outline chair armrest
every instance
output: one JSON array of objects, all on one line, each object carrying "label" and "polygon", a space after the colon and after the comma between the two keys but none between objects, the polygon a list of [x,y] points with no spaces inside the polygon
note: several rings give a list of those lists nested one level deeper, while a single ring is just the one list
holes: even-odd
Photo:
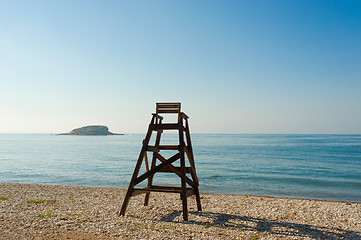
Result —
[{"label": "chair armrest", "polygon": [[188,119],[189,118],[185,113],[181,112],[181,114],[184,119]]},{"label": "chair armrest", "polygon": [[154,113],[152,115],[156,118],[160,120],[163,120],[163,117]]}]

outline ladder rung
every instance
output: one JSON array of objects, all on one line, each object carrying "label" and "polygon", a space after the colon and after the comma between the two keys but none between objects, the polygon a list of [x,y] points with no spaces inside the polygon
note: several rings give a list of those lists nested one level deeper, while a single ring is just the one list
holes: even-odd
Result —
[{"label": "ladder rung", "polygon": [[182,128],[184,127],[180,125],[177,123],[175,124],[171,123],[167,123],[163,124],[154,124],[154,130],[162,130],[166,129],[171,130],[177,130],[181,128]]},{"label": "ladder rung", "polygon": [[[154,186],[146,187],[146,189],[156,190],[156,191],[160,190],[167,191],[172,191],[181,192],[182,188],[180,187],[172,186],[168,186],[152,185]],[[192,188],[188,187],[187,186],[186,190],[192,190]]]},{"label": "ladder rung", "polygon": [[[149,186],[151,187],[146,187],[141,189],[135,188],[133,189],[133,193],[132,195],[134,196],[145,193],[150,192],[165,192],[176,193],[180,193],[182,192],[182,188],[180,187],[162,186]],[[186,191],[192,191],[193,193],[193,189],[188,187],[187,186]]]},{"label": "ladder rung", "polygon": [[[171,169],[172,168],[168,166],[164,168],[159,171],[160,172],[174,173],[175,172]],[[192,170],[191,167],[185,167],[185,172],[187,173],[191,173]],[[180,167],[173,167],[176,169],[179,171],[180,171]]]},{"label": "ladder rung", "polygon": [[160,145],[159,148],[161,150],[179,150],[179,145]]},{"label": "ladder rung", "polygon": [[147,146],[147,151],[155,152],[159,152],[159,150],[179,150],[179,145],[162,145],[158,146]]},{"label": "ladder rung", "polygon": [[147,146],[147,147],[146,151],[155,152],[159,152],[160,148],[159,150],[159,147],[153,146]]}]

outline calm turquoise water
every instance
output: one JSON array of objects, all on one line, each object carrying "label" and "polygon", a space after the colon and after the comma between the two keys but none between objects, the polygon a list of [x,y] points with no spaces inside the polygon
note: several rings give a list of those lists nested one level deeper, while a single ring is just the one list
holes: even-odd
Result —
[{"label": "calm turquoise water", "polygon": [[[287,197],[293,197],[332,200],[353,201],[361,202],[361,135],[263,135],[221,134],[192,134],[192,140],[201,192],[228,194],[248,194]],[[127,188],[139,153],[144,135],[139,134],[116,136],[67,136],[43,134],[0,134],[0,182],[10,182],[67,185],[95,186]],[[153,183],[159,185],[166,184],[179,185],[180,179],[173,174],[158,173]],[[177,135],[163,135],[162,144],[176,143]]]}]

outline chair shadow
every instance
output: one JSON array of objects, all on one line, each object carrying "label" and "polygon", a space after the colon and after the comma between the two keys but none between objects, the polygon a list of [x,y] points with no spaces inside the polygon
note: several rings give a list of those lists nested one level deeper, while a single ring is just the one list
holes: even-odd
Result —
[{"label": "chair shadow", "polygon": [[[248,217],[229,214],[191,211],[189,214],[198,216],[204,218],[206,221],[198,222],[191,221],[189,222],[181,222],[187,224],[193,224],[202,225],[208,227],[214,227],[226,229],[229,228],[236,228],[247,231],[256,231],[262,233],[271,233],[283,237],[291,236],[304,238],[323,239],[361,239],[361,232],[355,231],[351,231],[338,228],[332,228],[316,226],[304,224],[300,224],[289,222],[278,221],[266,219]],[[159,221],[176,222],[174,219],[183,213],[180,211],[173,211],[173,212],[162,217]]]}]

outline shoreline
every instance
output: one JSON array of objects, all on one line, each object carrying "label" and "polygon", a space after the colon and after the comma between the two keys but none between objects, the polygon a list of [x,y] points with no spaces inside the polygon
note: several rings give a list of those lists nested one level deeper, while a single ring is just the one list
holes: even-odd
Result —
[{"label": "shoreline", "polygon": [[[245,196],[262,197],[266,198],[287,199],[301,200],[320,201],[330,202],[347,203],[360,203],[361,205],[361,201],[357,201],[329,200],[325,199],[309,198],[294,197],[280,196],[259,195],[249,194],[235,194],[221,193],[217,194],[217,193],[204,192],[200,192],[200,194],[204,194],[224,196],[236,196],[234,197],[241,196]],[[46,186],[70,187],[91,188],[97,189],[98,188],[113,189],[118,190],[127,191],[127,189],[123,188],[100,186],[93,186],[73,185],[69,185],[49,184],[36,184],[32,183],[12,182],[0,182],[0,185],[4,183],[7,184],[31,185]]]},{"label": "shoreline", "polygon": [[[312,198],[292,197],[285,196],[281,196],[261,195],[249,194],[245,193],[243,194],[239,194],[233,193],[235,194],[226,193],[222,193],[202,192],[200,190],[200,194],[218,195],[225,196],[236,196],[234,197],[241,196],[245,196],[264,197],[268,198],[285,199],[305,200],[318,201],[332,202],[347,203],[361,203],[361,201],[357,201],[339,200],[324,199]],[[127,189],[126,188],[122,188],[103,186],[94,186],[74,185],[69,185],[49,184],[37,184],[33,183],[13,182],[0,182],[0,184],[4,183],[26,185],[32,185],[49,186],[70,187],[74,187],[97,188],[113,189],[127,191]]]},{"label": "shoreline", "polygon": [[203,211],[198,213],[194,196],[188,199],[189,222],[182,221],[181,202],[178,194],[152,193],[150,199],[149,206],[143,206],[144,195],[139,195],[131,198],[125,217],[118,215],[125,195],[126,189],[95,187],[87,187],[8,183],[0,183],[0,239],[144,239],[295,239],[342,238],[361,239],[361,202],[336,201],[244,195],[224,195],[200,193]]}]

